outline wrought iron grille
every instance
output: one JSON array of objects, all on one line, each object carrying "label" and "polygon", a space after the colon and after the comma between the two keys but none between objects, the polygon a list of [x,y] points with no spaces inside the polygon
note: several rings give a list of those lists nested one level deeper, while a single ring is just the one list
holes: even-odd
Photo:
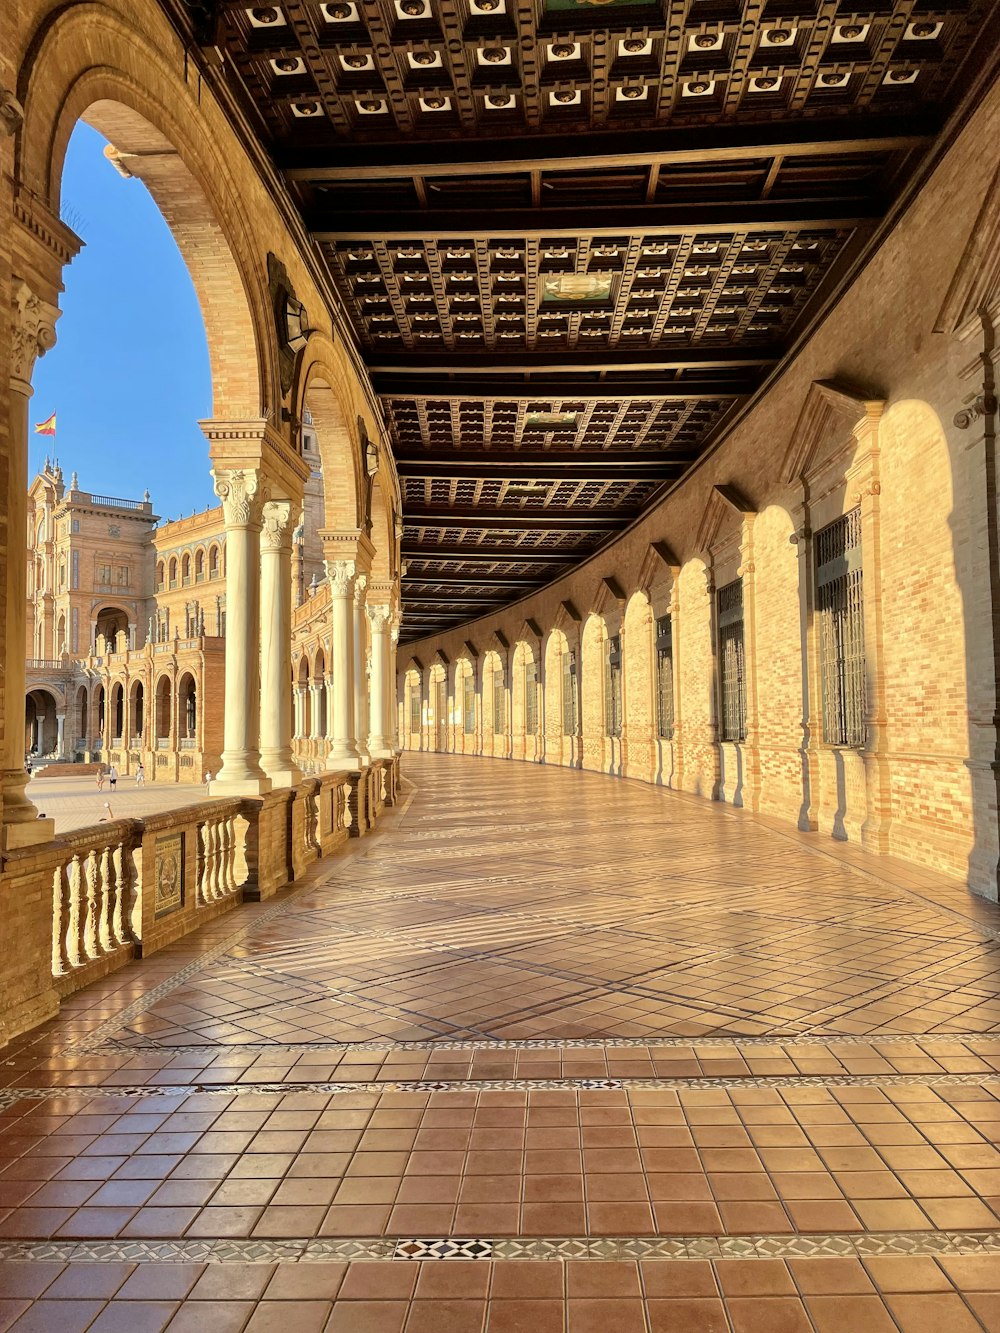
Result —
[{"label": "wrought iron grille", "polygon": [[606,734],[611,737],[620,737],[622,733],[622,681],[621,658],[621,635],[609,636],[606,648],[605,709]]},{"label": "wrought iron grille", "polygon": [[437,700],[437,726],[438,748],[442,750],[447,749],[448,729],[447,702],[447,683],[445,679],[441,679],[437,684],[436,696]]},{"label": "wrought iron grille", "polygon": [[861,516],[859,506],[815,535],[816,585],[816,607],[819,624],[823,714],[823,739],[827,744],[858,748],[865,744],[865,715],[866,707]]},{"label": "wrought iron grille", "polygon": [[493,674],[493,730],[495,735],[503,734],[505,727],[505,695],[503,674],[501,669],[497,668]]},{"label": "wrought iron grille", "polygon": [[578,679],[576,650],[567,648],[562,655],[562,679],[563,685],[562,698],[563,720],[563,734],[574,737],[578,732]]},{"label": "wrought iron grille", "polygon": [[658,733],[660,738],[669,739],[673,737],[675,721],[674,708],[673,674],[672,623],[670,614],[656,619],[656,668]]},{"label": "wrought iron grille", "polygon": [[538,719],[539,715],[538,700],[538,664],[534,661],[525,662],[525,727],[527,735],[535,735],[538,731]]},{"label": "wrought iron grille", "polygon": [[410,695],[410,729],[411,733],[419,733],[421,729],[421,699],[419,687],[411,686]]},{"label": "wrought iron grille", "polygon": [[464,677],[463,688],[463,702],[464,732],[467,736],[475,733],[475,682],[471,672]]},{"label": "wrought iron grille", "polygon": [[717,605],[719,643],[719,663],[721,706],[721,722],[720,737],[723,741],[740,742],[746,738],[746,696],[743,595],[741,580],[737,580],[718,590]]}]

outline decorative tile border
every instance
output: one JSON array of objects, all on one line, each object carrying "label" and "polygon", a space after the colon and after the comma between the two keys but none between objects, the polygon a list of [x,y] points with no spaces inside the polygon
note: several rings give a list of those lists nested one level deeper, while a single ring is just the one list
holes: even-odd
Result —
[{"label": "decorative tile border", "polygon": [[682,1260],[770,1259],[792,1257],[857,1257],[1000,1254],[1000,1232],[958,1232],[924,1231],[798,1235],[623,1237],[458,1238],[444,1237],[262,1240],[0,1241],[0,1261],[239,1263],[303,1263],[336,1260],[426,1261],[445,1260]]},{"label": "decorative tile border", "polygon": [[[859,1045],[957,1043],[971,1045],[988,1041],[1000,1051],[1000,1033],[879,1033],[857,1034],[811,1033],[799,1031],[757,1036],[708,1036],[625,1038],[602,1037],[580,1038],[489,1039],[394,1041],[272,1043],[262,1042],[169,1045],[141,1039],[111,1038],[96,1046],[87,1046],[86,1053],[121,1053],[154,1052],[167,1055],[204,1054],[210,1050],[229,1053],[243,1052],[292,1053],[309,1051],[338,1053],[349,1051],[449,1051],[616,1049],[689,1049],[693,1047],[734,1051],[740,1048],[781,1047],[786,1049],[804,1046],[813,1048],[837,1045]],[[85,1053],[82,1043],[66,1050],[66,1054]],[[93,1033],[84,1041],[91,1042]]]},{"label": "decorative tile border", "polygon": [[1000,1073],[941,1073],[917,1074],[721,1076],[715,1077],[573,1079],[569,1078],[396,1081],[314,1081],[112,1085],[106,1086],[84,1085],[0,1089],[0,1109],[9,1108],[21,1101],[73,1097],[93,1099],[173,1098],[200,1095],[239,1096],[286,1096],[295,1094],[382,1093],[426,1093],[484,1091],[611,1090],[668,1090],[750,1088],[941,1086],[995,1086],[995,1094],[1000,1100]]}]

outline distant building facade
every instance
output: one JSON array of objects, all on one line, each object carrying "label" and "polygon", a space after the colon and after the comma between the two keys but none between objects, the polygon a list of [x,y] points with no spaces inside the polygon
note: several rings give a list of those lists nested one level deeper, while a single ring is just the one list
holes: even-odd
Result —
[{"label": "distant building facade", "polygon": [[[226,608],[224,517],[221,506],[161,524],[148,494],[135,501],[83,491],[74,472],[67,487],[60,464],[48,459],[28,491],[28,573],[26,647],[25,753],[34,764],[45,761],[114,763],[123,775],[134,774],[141,762],[148,781],[194,782],[219,771],[222,753]],[[322,632],[326,631],[326,660],[330,660],[328,624],[319,627],[312,603],[322,588],[323,566],[318,530],[322,523],[323,485],[315,434],[305,426],[302,453],[313,466],[301,519],[295,533],[292,566],[294,621],[304,642],[292,651],[299,665],[293,688],[296,754],[309,772],[325,767],[327,676],[323,673],[323,709],[316,702],[315,664],[323,661]],[[310,706],[302,706],[305,682]],[[301,662],[310,663],[303,679]]]}]

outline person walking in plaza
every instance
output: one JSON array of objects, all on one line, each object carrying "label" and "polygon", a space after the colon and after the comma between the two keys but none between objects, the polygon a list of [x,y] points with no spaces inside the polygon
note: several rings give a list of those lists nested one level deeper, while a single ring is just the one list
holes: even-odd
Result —
[{"label": "person walking in plaza", "polygon": [[137,768],[135,778],[137,787],[144,785],[145,776],[143,763],[140,761]]},{"label": "person walking in plaza", "polygon": [[116,766],[112,764],[108,773],[109,784],[112,791],[116,791],[116,785],[118,777],[118,772]]},{"label": "person walking in plaza", "polygon": [[97,770],[96,779],[96,783],[98,791],[103,791],[105,778],[103,766],[99,765]]}]

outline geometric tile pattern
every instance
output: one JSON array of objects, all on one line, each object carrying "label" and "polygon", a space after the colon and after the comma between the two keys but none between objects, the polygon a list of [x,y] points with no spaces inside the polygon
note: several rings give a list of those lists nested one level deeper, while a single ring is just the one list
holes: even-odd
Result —
[{"label": "geometric tile pattern", "polygon": [[486,761],[411,757],[419,789],[386,827],[276,901],[247,908],[72,996],[59,1019],[11,1045],[0,1071],[0,1328],[193,1331],[206,1325],[255,1333],[280,1325],[325,1333],[612,1329],[915,1333],[932,1325],[964,1332],[1000,1329],[1000,1036],[996,1026],[998,913],[946,880],[771,828],[766,821],[653,789],[628,790],[604,777]]}]

